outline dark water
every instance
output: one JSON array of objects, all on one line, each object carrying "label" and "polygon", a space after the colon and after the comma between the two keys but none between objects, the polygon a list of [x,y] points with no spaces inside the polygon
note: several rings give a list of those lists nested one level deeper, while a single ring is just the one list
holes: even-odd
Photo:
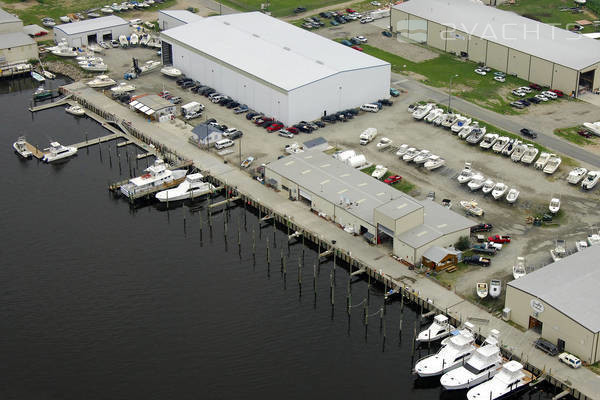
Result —
[{"label": "dark water", "polygon": [[[415,311],[396,302],[388,305],[385,320],[385,343],[378,315],[371,315],[367,330],[362,323],[362,306],[355,307],[349,320],[345,311],[347,272],[337,267],[334,309],[329,305],[332,262],[322,264],[316,282],[316,298],[313,291],[313,266],[317,251],[305,247],[301,296],[298,281],[298,262],[302,255],[301,244],[287,249],[285,232],[275,232],[276,247],[272,247],[270,273],[266,261],[266,238],[273,246],[273,229],[268,227],[259,235],[257,217],[241,208],[231,209],[226,241],[224,237],[224,212],[213,216],[212,239],[204,210],[185,206],[165,211],[152,206],[131,210],[126,202],[112,198],[106,190],[107,183],[127,177],[125,166],[119,175],[115,144],[103,145],[101,159],[98,145],[79,152],[76,158],[57,166],[19,160],[10,147],[17,136],[25,133],[30,141],[45,146],[51,138],[67,144],[106,134],[95,122],[66,115],[61,107],[32,115],[26,110],[33,85],[29,80],[0,83],[1,127],[0,164],[3,199],[0,236],[2,263],[0,270],[0,398],[7,399],[141,399],[335,398],[362,399],[371,397],[417,399],[464,398],[464,393],[443,393],[436,381],[419,381],[410,374]],[[352,285],[352,302],[358,305],[367,295],[367,282],[357,279]],[[381,288],[373,287],[370,293],[369,314],[374,314],[383,304]],[[282,248],[287,258],[287,275],[284,281],[279,261]],[[522,398],[551,398],[549,394],[535,391]],[[252,256],[252,231],[256,233],[256,266]],[[240,225],[242,253],[239,257],[237,240]],[[399,319],[405,328],[399,341]]]}]

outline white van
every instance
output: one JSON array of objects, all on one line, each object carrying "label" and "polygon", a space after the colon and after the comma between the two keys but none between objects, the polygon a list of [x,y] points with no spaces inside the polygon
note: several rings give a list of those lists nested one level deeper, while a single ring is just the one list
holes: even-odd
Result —
[{"label": "white van", "polygon": [[131,26],[135,25],[139,25],[143,23],[142,19],[136,18],[138,19],[133,19],[129,21],[129,25]]},{"label": "white van", "polygon": [[234,142],[232,140],[228,139],[224,139],[217,141],[215,144],[215,148],[219,150],[222,149],[233,146],[234,144]]},{"label": "white van", "polygon": [[363,104],[360,108],[361,110],[369,112],[377,112],[379,111],[379,107],[377,105],[373,104]]}]

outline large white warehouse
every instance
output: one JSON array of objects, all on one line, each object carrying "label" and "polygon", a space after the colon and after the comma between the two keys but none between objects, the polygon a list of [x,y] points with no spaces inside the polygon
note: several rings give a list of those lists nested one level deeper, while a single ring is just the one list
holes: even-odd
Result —
[{"label": "large white warehouse", "polygon": [[71,47],[79,47],[101,42],[103,41],[107,42],[113,39],[117,40],[120,35],[129,36],[131,29],[128,21],[116,16],[108,16],[65,24],[58,25],[53,28],[54,32],[54,39],[56,43],[61,42],[64,38]]},{"label": "large white warehouse", "polygon": [[164,31],[161,35],[163,42],[163,64],[173,64],[188,76],[229,96],[257,111],[273,116],[287,124],[313,119],[368,102],[389,97],[391,64],[259,12],[251,12],[211,17]]}]

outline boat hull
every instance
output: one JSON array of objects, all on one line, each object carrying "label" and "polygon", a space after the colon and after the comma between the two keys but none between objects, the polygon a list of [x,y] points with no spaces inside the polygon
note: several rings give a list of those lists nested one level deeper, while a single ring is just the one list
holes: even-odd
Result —
[{"label": "boat hull", "polygon": [[70,150],[59,154],[51,154],[51,153],[44,155],[42,161],[47,162],[45,163],[50,163],[69,158],[76,155],[77,153],[77,149],[75,148],[70,148]]},{"label": "boat hull", "polygon": [[173,194],[175,189],[171,189],[161,192],[157,193],[155,197],[162,203],[178,201],[182,201],[202,197],[211,194],[215,188],[211,185],[207,187],[195,189],[189,192],[180,194]]},{"label": "boat hull", "polygon": [[460,380],[451,379],[446,375],[442,376],[440,382],[443,388],[447,390],[459,390],[468,389],[472,388],[489,380],[500,370],[496,368],[485,373],[472,377],[472,379],[467,379],[466,382],[464,380]]},{"label": "boat hull", "polygon": [[15,144],[14,142],[13,147],[14,151],[21,157],[25,159],[31,158],[32,157],[32,153],[29,151],[25,149],[20,149],[16,142]]}]

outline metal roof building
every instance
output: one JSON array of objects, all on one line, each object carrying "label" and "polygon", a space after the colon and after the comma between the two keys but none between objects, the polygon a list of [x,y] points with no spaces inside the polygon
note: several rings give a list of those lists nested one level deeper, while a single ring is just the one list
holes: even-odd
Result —
[{"label": "metal roof building", "polygon": [[465,0],[411,0],[392,7],[392,27],[402,37],[462,56],[504,72],[541,85],[559,89],[568,94],[577,94],[580,89],[590,90],[600,88],[600,43],[585,36],[549,25],[506,11]]},{"label": "metal roof building", "polygon": [[390,73],[390,64],[315,34],[259,12],[251,12],[211,17],[162,32],[164,64],[172,64],[189,76],[261,112],[274,116],[287,124],[319,118],[325,113],[331,113],[357,106],[374,99],[389,97]]},{"label": "metal roof building", "polygon": [[157,120],[159,120],[161,116],[167,115],[175,113],[176,107],[174,104],[163,98],[157,95],[146,95],[137,98],[129,103],[130,108],[135,110]]},{"label": "metal roof building", "polygon": [[600,360],[600,313],[598,309],[600,302],[600,246],[596,245],[571,255],[513,281],[507,284],[506,305],[510,310],[510,319],[525,327],[538,330],[543,337],[588,362],[593,363]]},{"label": "metal roof building", "polygon": [[159,10],[158,17],[158,21],[160,30],[165,30],[174,28],[183,25],[191,23],[196,22],[203,19],[203,17],[186,10]]},{"label": "metal roof building", "polygon": [[58,25],[53,28],[56,44],[64,39],[72,47],[79,47],[103,41],[107,42],[113,39],[117,39],[121,35],[129,36],[131,30],[128,21],[113,15],[76,22]]},{"label": "metal roof building", "polygon": [[26,62],[29,60],[38,58],[38,50],[37,43],[29,36],[22,31],[17,31],[19,32],[0,33],[0,66],[8,65],[22,62]]},{"label": "metal roof building", "polygon": [[[420,201],[322,152],[313,150],[292,155],[265,165],[265,177],[268,183],[280,190],[292,199],[302,201],[310,205],[311,209],[332,220],[349,232],[356,234],[363,234],[367,233],[379,243],[386,242],[393,244],[393,253],[412,263],[418,262],[423,252],[433,245],[446,247],[454,244],[460,236],[468,235],[472,221],[428,200]],[[422,231],[432,232],[425,237],[418,233]],[[415,234],[409,233],[414,230],[419,231]]]},{"label": "metal roof building", "polygon": [[18,32],[22,30],[23,24],[21,20],[17,17],[15,15],[11,14],[4,10],[0,8],[0,33]]}]

